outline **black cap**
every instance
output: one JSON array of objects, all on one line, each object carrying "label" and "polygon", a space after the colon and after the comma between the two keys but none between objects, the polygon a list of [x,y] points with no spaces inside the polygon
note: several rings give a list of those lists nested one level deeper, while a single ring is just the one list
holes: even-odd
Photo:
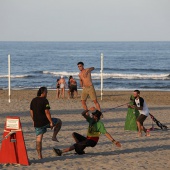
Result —
[{"label": "black cap", "polygon": [[98,118],[99,120],[102,114],[99,110],[96,110],[96,111],[92,113],[92,115],[96,115]]}]

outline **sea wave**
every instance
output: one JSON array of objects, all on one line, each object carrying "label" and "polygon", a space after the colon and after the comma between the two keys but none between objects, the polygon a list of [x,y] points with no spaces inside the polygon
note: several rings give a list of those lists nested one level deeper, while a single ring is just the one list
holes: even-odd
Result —
[{"label": "sea wave", "polygon": [[[10,77],[14,79],[17,78],[24,78],[33,77],[30,75],[11,75]],[[10,76],[6,75],[0,75],[0,78],[8,78]]]},{"label": "sea wave", "polygon": [[[129,74],[113,73],[103,73],[103,78],[106,79],[150,79],[161,80],[165,80],[170,79],[170,74]],[[56,76],[60,76],[62,75],[66,77],[69,77],[71,75],[76,77],[74,78],[78,78],[78,76],[79,72],[57,72],[43,71],[44,74],[51,74]],[[92,73],[92,78],[98,80],[96,79],[101,79],[101,73]]]},{"label": "sea wave", "polygon": [[62,75],[68,77],[71,75],[74,76],[78,76],[79,72],[55,72],[47,71],[43,71],[43,74],[51,74],[57,76],[61,76]]},{"label": "sea wave", "polygon": [[[152,68],[147,68],[149,69],[145,68],[128,68],[130,69],[126,68],[107,68],[107,67],[102,70],[104,71],[113,71],[117,72],[121,71],[126,72],[133,72],[131,71],[136,72],[147,72],[151,73],[156,72],[160,73],[164,72],[165,73],[169,73],[170,71],[170,69],[160,69],[154,68],[156,69]],[[100,68],[95,68],[95,70],[99,71],[102,69]]]}]

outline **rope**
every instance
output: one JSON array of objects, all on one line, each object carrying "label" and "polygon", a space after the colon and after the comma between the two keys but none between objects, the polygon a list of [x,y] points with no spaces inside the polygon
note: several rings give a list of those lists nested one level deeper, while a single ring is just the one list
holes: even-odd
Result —
[{"label": "rope", "polygon": [[104,110],[102,113],[104,113],[108,111],[113,110],[115,109],[123,106],[129,104],[129,102],[118,106],[116,106],[116,107]]},{"label": "rope", "polygon": [[11,130],[7,131],[9,130],[4,130],[4,132],[9,132],[3,139],[2,137],[2,141],[1,139],[0,142],[1,142],[6,139],[13,134],[14,134],[18,131],[21,131],[21,129],[17,129],[19,130]]}]

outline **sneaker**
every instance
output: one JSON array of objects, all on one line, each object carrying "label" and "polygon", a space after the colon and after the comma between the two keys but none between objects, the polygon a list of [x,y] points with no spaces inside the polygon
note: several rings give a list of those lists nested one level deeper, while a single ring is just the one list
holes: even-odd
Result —
[{"label": "sneaker", "polygon": [[62,155],[62,151],[59,149],[53,148],[53,150],[56,155],[57,156],[61,156]]},{"label": "sneaker", "polygon": [[85,151],[80,151],[78,152],[74,153],[80,155],[86,154],[85,153]]}]

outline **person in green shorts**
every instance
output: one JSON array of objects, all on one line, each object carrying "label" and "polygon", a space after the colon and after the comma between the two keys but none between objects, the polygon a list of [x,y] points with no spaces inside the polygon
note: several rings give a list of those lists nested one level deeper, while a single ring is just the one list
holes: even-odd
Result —
[{"label": "person in green shorts", "polygon": [[[103,134],[114,144],[118,147],[121,147],[121,144],[112,137],[106,130],[104,126],[103,122],[100,121],[100,118],[102,114],[100,111],[94,109],[96,108],[93,107],[88,110],[83,111],[82,114],[82,115],[86,120],[89,124],[87,135],[87,137],[85,137],[75,132],[74,131],[72,135],[76,143],[73,145],[67,148],[62,150],[55,148],[53,148],[53,150],[57,156],[61,156],[63,153],[68,152],[74,150],[75,150],[76,153],[80,155],[85,153],[84,150],[87,147],[95,147],[98,142],[99,138],[100,135]],[[95,111],[92,113],[92,117],[90,117],[88,113],[90,109],[91,110]]]}]

